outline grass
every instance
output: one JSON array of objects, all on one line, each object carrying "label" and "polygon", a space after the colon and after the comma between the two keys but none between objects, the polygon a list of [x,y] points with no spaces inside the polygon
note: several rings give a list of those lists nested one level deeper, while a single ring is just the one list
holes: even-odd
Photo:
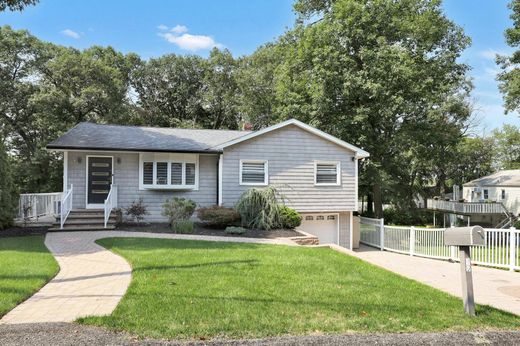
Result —
[{"label": "grass", "polygon": [[4,315],[20,303],[28,298],[36,292],[58,272],[59,266],[44,244],[44,236],[25,236],[23,237],[4,237],[0,238],[0,317]]},{"label": "grass", "polygon": [[469,318],[463,312],[461,300],[440,291],[373,266],[355,258],[324,248],[307,248],[283,246],[157,239],[111,238],[97,241],[103,246],[125,257],[133,266],[133,278],[128,291],[111,316],[82,318],[79,322],[107,327],[116,330],[125,330],[142,337],[191,339],[219,337],[244,338],[283,335],[359,332],[403,332],[489,329],[502,328],[512,329],[520,327],[520,317],[486,306],[477,306],[478,318]]}]

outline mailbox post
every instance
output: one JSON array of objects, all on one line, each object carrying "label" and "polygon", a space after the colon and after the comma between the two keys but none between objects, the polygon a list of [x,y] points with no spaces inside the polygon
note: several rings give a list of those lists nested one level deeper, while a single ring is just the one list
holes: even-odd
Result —
[{"label": "mailbox post", "polygon": [[479,226],[474,226],[470,227],[454,227],[447,229],[444,234],[444,244],[450,246],[459,246],[459,255],[462,284],[462,293],[465,313],[475,317],[475,307],[473,289],[472,273],[470,253],[470,246],[481,246],[485,245],[485,233],[483,228]]}]

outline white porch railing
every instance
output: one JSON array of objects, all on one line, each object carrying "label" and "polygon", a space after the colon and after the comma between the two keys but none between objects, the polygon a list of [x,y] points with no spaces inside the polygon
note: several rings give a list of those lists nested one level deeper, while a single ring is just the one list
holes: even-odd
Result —
[{"label": "white porch railing", "polygon": [[24,194],[20,194],[19,201],[19,205],[18,218],[21,220],[25,220],[33,218],[37,219],[44,216],[55,216],[59,214],[60,204],[62,197],[62,192],[54,192],[52,193],[42,193]]},{"label": "white porch railing", "polygon": [[465,202],[445,201],[441,200],[427,199],[427,209],[451,212],[458,214],[497,214],[508,213],[507,209],[502,203],[492,202],[487,203],[485,202]]},{"label": "white porch railing", "polygon": [[63,193],[63,198],[61,203],[60,222],[60,228],[63,229],[63,227],[69,214],[72,209],[73,193],[73,186],[71,183],[70,188],[70,189],[64,192]]},{"label": "white porch railing", "polygon": [[[385,226],[382,219],[373,219],[361,217],[360,238],[361,243],[383,250],[417,256],[439,259],[458,261],[458,248],[444,245],[444,228],[432,228]],[[512,228],[509,229],[485,229],[486,235],[486,245],[473,247],[470,248],[473,263],[485,266],[505,268],[512,270],[520,270],[520,230]]]},{"label": "white porch railing", "polygon": [[104,203],[104,226],[106,229],[108,221],[110,217],[111,213],[112,210],[117,207],[117,186],[112,184],[108,195]]}]

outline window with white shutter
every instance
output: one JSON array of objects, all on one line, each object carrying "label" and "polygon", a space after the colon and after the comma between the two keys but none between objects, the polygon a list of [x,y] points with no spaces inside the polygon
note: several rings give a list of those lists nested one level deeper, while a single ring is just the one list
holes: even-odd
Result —
[{"label": "window with white shutter", "polygon": [[339,162],[315,162],[315,185],[340,185],[340,166]]},{"label": "window with white shutter", "polygon": [[251,160],[244,160],[240,162],[240,185],[268,185],[268,161]]},{"label": "window with white shutter", "polygon": [[157,189],[161,190],[170,189],[198,189],[198,166],[199,158],[197,154],[165,153],[140,153],[140,184],[139,189]]}]

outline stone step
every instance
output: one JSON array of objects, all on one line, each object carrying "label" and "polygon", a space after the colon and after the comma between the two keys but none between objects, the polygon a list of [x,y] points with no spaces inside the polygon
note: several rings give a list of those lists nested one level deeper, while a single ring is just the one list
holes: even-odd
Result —
[{"label": "stone step", "polygon": [[112,225],[109,226],[108,224],[106,228],[103,227],[103,225],[92,226],[86,225],[88,226],[82,225],[64,225],[64,227],[62,230],[59,226],[57,227],[53,227],[48,229],[48,231],[52,232],[56,232],[61,231],[61,232],[74,231],[86,231],[105,230],[114,230],[116,226]]}]

